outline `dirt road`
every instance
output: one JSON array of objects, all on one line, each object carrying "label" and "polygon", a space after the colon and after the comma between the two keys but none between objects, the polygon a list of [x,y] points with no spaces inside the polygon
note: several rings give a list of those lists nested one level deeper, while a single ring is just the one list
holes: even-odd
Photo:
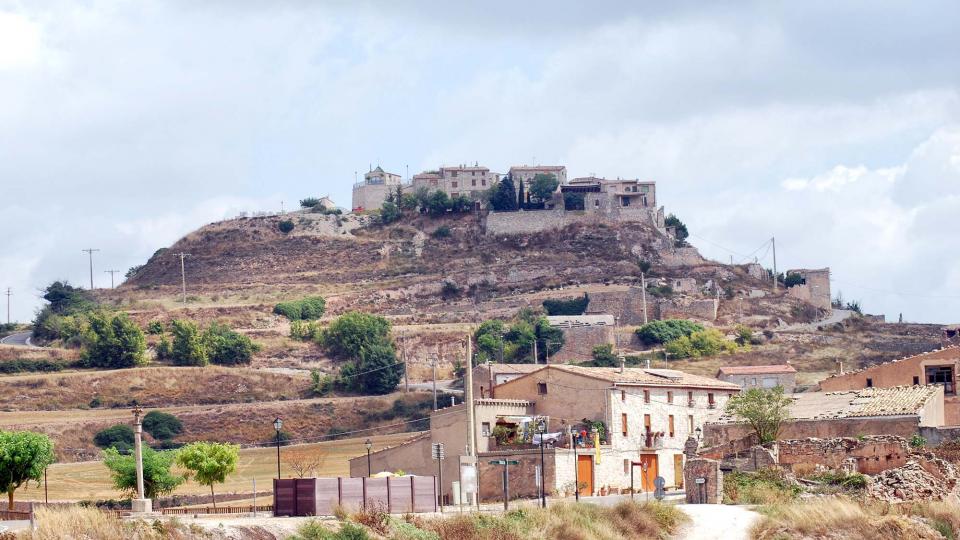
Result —
[{"label": "dirt road", "polygon": [[677,536],[678,540],[746,540],[750,538],[749,531],[752,526],[759,518],[759,514],[742,506],[701,504],[697,505],[684,504],[677,506],[691,517],[692,522],[683,528]]}]

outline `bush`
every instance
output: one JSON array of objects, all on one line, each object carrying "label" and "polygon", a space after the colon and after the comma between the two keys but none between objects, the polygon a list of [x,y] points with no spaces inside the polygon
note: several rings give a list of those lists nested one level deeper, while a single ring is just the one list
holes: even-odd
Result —
[{"label": "bush", "polygon": [[447,238],[451,236],[451,230],[449,226],[443,225],[434,230],[431,237],[438,239],[443,238]]},{"label": "bush", "polygon": [[82,356],[85,365],[93,367],[112,368],[126,368],[145,363],[146,340],[142,330],[125,314],[112,315],[105,312],[89,313],[88,319],[90,327],[83,337],[84,350]]},{"label": "bush", "polygon": [[388,224],[399,220],[402,216],[402,212],[396,204],[390,201],[386,201],[381,205],[380,219],[383,224]]},{"label": "bush", "polygon": [[326,330],[322,332],[321,341],[331,355],[346,359],[359,359],[362,350],[371,346],[382,344],[389,341],[390,324],[385,317],[358,312],[349,312],[339,317],[330,324]]},{"label": "bush", "polygon": [[33,372],[54,372],[61,371],[69,365],[65,362],[42,359],[18,359],[16,360],[0,362],[0,373],[5,374]]},{"label": "bush", "polygon": [[281,315],[292,321],[305,320],[315,320],[321,318],[325,311],[325,298],[318,296],[311,296],[288,302],[283,302],[276,304],[273,311],[277,314]]},{"label": "bush", "polygon": [[172,347],[170,342],[165,336],[161,336],[161,337],[156,346],[155,349],[156,358],[160,360],[166,360],[172,358]]},{"label": "bush", "polygon": [[735,471],[724,475],[724,502],[730,504],[772,504],[791,502],[800,494],[802,488],[789,482],[782,471],[776,468],[767,468],[753,473],[739,472]]},{"label": "bush", "polygon": [[278,228],[280,232],[286,234],[294,230],[295,226],[292,220],[283,220],[278,223]]},{"label": "bush", "polygon": [[745,346],[750,345],[753,341],[753,334],[751,328],[744,325],[737,325],[735,328],[736,336],[737,334],[736,341],[738,345]]},{"label": "bush", "polygon": [[197,366],[204,366],[208,364],[209,360],[199,328],[193,321],[177,319],[172,322],[173,341],[171,351],[171,357],[176,365]]},{"label": "bush", "polygon": [[637,329],[636,333],[641,340],[648,345],[663,344],[691,334],[694,332],[705,330],[703,326],[697,323],[683,319],[665,319],[667,320],[654,321],[644,325]]},{"label": "bush", "polygon": [[800,274],[794,273],[788,273],[783,281],[786,288],[790,288],[794,286],[804,284],[805,280]]},{"label": "bush", "polygon": [[435,217],[441,216],[445,214],[451,206],[449,198],[446,192],[438,190],[430,194],[427,203],[427,208],[430,214]]},{"label": "bush", "polygon": [[121,453],[128,453],[133,450],[135,436],[133,429],[128,425],[122,424],[118,424],[95,433],[93,441],[95,445],[103,449],[110,448],[114,448]]},{"label": "bush", "polygon": [[692,333],[688,336],[684,336],[666,343],[664,348],[672,358],[697,358],[707,356],[714,356],[723,352],[732,352],[736,350],[736,343],[727,341],[721,332],[714,329],[707,329]]},{"label": "bush", "polygon": [[250,362],[253,355],[259,348],[249,337],[232,330],[228,326],[213,322],[203,334],[203,345],[210,362],[220,365],[229,365],[246,364]]},{"label": "bush", "polygon": [[319,341],[322,337],[322,332],[323,330],[317,322],[308,322],[297,320],[291,321],[290,330],[290,336],[291,338],[303,341]]},{"label": "bush", "polygon": [[577,298],[559,299],[550,299],[543,301],[543,306],[548,315],[553,316],[569,316],[582,315],[585,311],[589,303],[589,297],[585,292],[582,297]]},{"label": "bush", "polygon": [[300,200],[299,203],[302,208],[314,208],[320,204],[320,199],[315,197],[307,197],[307,198]]},{"label": "bush", "polygon": [[183,429],[181,421],[174,415],[158,411],[151,411],[144,416],[143,421],[143,429],[149,433],[154,439],[161,440],[167,440],[172,439],[181,433]]},{"label": "bush", "polygon": [[151,321],[147,326],[147,333],[152,335],[156,335],[163,334],[164,330],[163,325],[161,321]]},{"label": "bush", "polygon": [[617,367],[619,364],[617,356],[613,352],[613,346],[610,344],[602,344],[594,347],[592,351],[593,365],[599,367]]}]

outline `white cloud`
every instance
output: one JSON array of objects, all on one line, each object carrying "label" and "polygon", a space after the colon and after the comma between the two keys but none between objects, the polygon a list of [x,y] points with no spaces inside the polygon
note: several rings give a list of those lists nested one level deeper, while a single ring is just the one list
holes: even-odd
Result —
[{"label": "white cloud", "polygon": [[0,71],[9,69],[29,67],[39,61],[41,46],[41,36],[39,27],[26,17],[17,14],[0,11]]}]

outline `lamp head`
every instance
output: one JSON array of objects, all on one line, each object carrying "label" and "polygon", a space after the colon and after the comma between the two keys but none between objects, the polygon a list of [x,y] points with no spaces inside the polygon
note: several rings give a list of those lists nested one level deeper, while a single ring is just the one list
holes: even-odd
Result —
[{"label": "lamp head", "polygon": [[373,444],[371,440],[369,439],[367,439],[364,444],[365,444],[365,446],[368,451],[372,449]]},{"label": "lamp head", "polygon": [[278,417],[274,420],[273,425],[275,428],[275,430],[279,432],[281,430],[283,423],[281,418],[279,417]]}]

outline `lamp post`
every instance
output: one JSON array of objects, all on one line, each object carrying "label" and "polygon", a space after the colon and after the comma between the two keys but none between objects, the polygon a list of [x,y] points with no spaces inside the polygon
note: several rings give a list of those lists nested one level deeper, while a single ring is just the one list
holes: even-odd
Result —
[{"label": "lamp post", "polygon": [[700,441],[702,433],[702,428],[698,426],[695,430],[696,437],[698,442]]},{"label": "lamp post", "polygon": [[537,427],[540,434],[540,454],[541,459],[540,468],[540,485],[541,507],[546,509],[545,484],[546,477],[545,472],[545,461],[544,440],[547,427],[546,423],[546,419],[542,418],[537,422]]},{"label": "lamp post", "polygon": [[279,480],[281,477],[280,452],[280,436],[281,430],[283,423],[281,418],[277,417],[273,423],[276,431],[277,458],[277,479]]},{"label": "lamp post", "polygon": [[372,441],[368,438],[365,442],[365,446],[367,453],[368,477],[371,477],[372,473],[371,462],[371,450],[373,445]]}]

